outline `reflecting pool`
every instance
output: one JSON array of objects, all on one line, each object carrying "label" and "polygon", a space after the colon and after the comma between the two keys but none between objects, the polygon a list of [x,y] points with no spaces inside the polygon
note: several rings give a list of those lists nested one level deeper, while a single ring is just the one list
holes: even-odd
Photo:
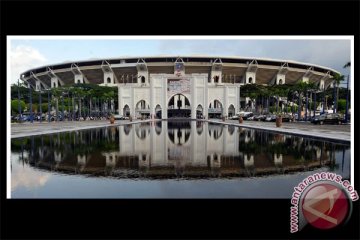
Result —
[{"label": "reflecting pool", "polygon": [[11,198],[290,198],[294,187],[307,176],[316,172],[329,171],[342,175],[346,179],[350,179],[350,146],[345,144],[289,135],[223,125],[192,121],[161,121],[153,123],[145,123],[52,134],[12,139],[11,144]]}]

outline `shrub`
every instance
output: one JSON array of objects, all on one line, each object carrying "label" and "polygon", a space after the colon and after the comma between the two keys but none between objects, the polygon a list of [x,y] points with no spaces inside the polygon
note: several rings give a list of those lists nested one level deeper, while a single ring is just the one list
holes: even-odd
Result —
[{"label": "shrub", "polygon": [[11,103],[11,110],[16,113],[18,114],[19,112],[19,103],[21,107],[21,112],[24,112],[25,104],[25,102],[21,100],[20,101],[18,100],[12,100]]}]

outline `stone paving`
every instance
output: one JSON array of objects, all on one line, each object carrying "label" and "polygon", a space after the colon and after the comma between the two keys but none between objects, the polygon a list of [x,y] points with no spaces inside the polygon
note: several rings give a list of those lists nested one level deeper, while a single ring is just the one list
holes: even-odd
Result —
[{"label": "stone paving", "polygon": [[220,120],[210,120],[207,122],[214,122],[224,124],[256,129],[272,131],[282,133],[286,133],[295,135],[308,136],[318,138],[323,138],[345,142],[351,142],[351,125],[347,124],[339,125],[333,125],[329,124],[321,125],[316,125],[309,122],[296,122],[294,123],[284,122],[281,127],[276,127],[275,122],[249,121],[245,121],[241,124],[236,120],[228,120],[224,122]]},{"label": "stone paving", "polygon": [[[283,123],[282,127],[279,128],[275,126],[275,122],[244,121],[241,125],[237,120],[228,120],[224,122],[218,119],[214,120],[205,120],[211,122],[244,127],[249,128],[292,134],[319,138],[323,138],[346,142],[351,142],[351,129],[350,125],[316,125],[309,123],[302,122],[288,123]],[[45,122],[41,123],[37,122],[32,123],[11,123],[11,138],[15,138],[45,134],[78,130],[88,129],[101,127],[116,126],[128,124],[133,124],[141,122],[148,122],[152,120],[135,120],[131,122],[128,120],[116,120],[114,124],[110,124],[108,120],[96,121],[80,121],[50,122],[52,123]]]},{"label": "stone paving", "polygon": [[28,122],[24,123],[11,123],[11,138],[17,138],[21,137],[38,135],[54,133],[70,131],[81,130],[102,127],[115,126],[145,122],[152,121],[150,120],[135,120],[131,122],[128,120],[116,120],[114,124],[110,124],[108,120],[101,120],[97,121],[75,121],[53,122],[41,122],[43,123],[36,122],[32,123],[32,124]]}]

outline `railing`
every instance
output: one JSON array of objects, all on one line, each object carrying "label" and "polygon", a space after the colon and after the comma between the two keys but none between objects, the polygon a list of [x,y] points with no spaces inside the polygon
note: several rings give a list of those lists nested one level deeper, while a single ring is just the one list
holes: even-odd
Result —
[{"label": "railing", "polygon": [[208,113],[222,113],[222,108],[209,108],[208,111]]},{"label": "railing", "polygon": [[136,108],[135,110],[136,112],[145,113],[150,113],[150,109],[142,109]]}]

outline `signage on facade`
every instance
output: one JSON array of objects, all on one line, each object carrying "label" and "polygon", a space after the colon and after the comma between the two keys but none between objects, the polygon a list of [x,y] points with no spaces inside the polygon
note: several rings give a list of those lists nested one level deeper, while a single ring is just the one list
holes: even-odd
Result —
[{"label": "signage on facade", "polygon": [[168,79],[167,84],[168,95],[179,94],[186,94],[184,93],[190,94],[190,80],[188,79]]}]

